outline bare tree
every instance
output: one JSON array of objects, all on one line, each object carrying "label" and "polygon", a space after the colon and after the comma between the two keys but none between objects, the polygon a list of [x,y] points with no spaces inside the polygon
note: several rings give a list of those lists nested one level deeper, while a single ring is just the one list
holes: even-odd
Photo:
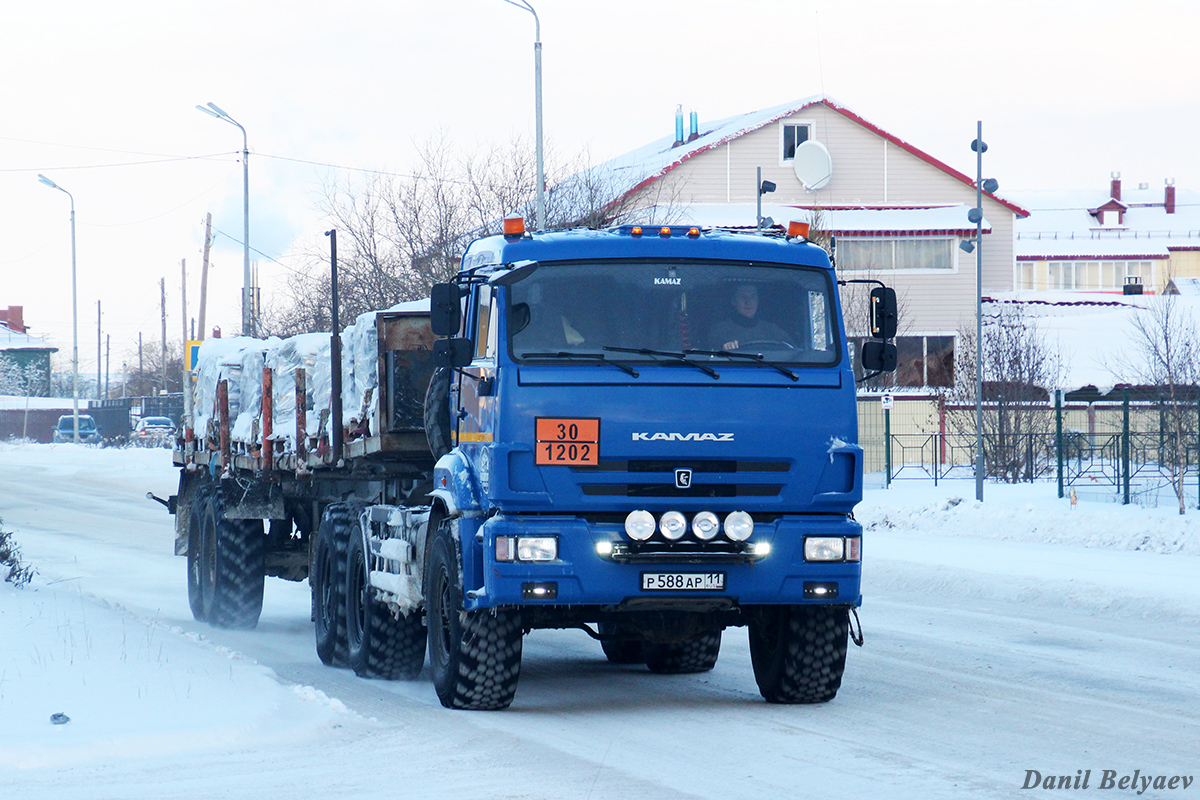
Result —
[{"label": "bare tree", "polygon": [[1200,335],[1195,320],[1174,295],[1162,295],[1144,299],[1145,305],[1137,310],[1133,322],[1134,329],[1129,349],[1114,356],[1113,374],[1125,382],[1158,387],[1162,392],[1160,427],[1168,434],[1160,439],[1159,465],[1167,467],[1171,482],[1179,503],[1179,514],[1185,514],[1184,477],[1188,463],[1187,442],[1193,439],[1196,431],[1194,398],[1200,381]]},{"label": "bare tree", "polygon": [[[989,476],[1007,482],[1015,483],[1035,477],[1039,457],[1045,456],[1045,445],[1037,436],[1051,429],[1053,419],[1047,391],[1059,384],[1063,369],[1060,355],[1038,328],[1036,318],[1028,314],[1019,303],[993,303],[993,309],[984,319],[981,360],[984,401],[992,407],[984,407],[983,426],[986,470]],[[970,324],[960,329],[956,357],[958,379],[946,397],[956,407],[947,417],[954,432],[964,436],[975,434],[976,370],[975,326]]]}]

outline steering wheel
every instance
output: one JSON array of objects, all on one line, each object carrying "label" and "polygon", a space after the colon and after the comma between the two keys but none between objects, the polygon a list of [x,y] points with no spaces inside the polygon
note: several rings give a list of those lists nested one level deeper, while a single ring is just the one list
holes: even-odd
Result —
[{"label": "steering wheel", "polygon": [[789,350],[796,350],[794,346],[786,341],[778,340],[760,339],[762,340],[738,341],[738,347],[734,350],[739,351],[751,349],[762,350],[780,349]]}]

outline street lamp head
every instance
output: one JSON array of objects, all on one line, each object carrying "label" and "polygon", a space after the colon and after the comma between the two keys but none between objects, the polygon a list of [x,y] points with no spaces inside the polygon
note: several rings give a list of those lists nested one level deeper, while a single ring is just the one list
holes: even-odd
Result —
[{"label": "street lamp head", "polygon": [[773,193],[777,187],[776,183],[768,180],[763,180],[759,190],[759,194]]},{"label": "street lamp head", "polygon": [[964,252],[969,254],[974,251],[975,247],[974,241],[970,239],[966,239],[959,243],[959,248]]},{"label": "street lamp head", "polygon": [[996,192],[999,188],[999,184],[997,180],[993,178],[983,180],[982,187],[985,192],[992,193]]},{"label": "street lamp head", "polygon": [[41,183],[55,189],[61,188],[54,182],[50,179],[44,175],[38,174],[38,178]]},{"label": "street lamp head", "polygon": [[214,103],[210,102],[206,105],[220,116],[229,117],[228,113],[226,112]]},{"label": "street lamp head", "polygon": [[195,108],[200,111],[215,118],[222,119],[221,115],[215,112],[204,106],[196,105]]}]

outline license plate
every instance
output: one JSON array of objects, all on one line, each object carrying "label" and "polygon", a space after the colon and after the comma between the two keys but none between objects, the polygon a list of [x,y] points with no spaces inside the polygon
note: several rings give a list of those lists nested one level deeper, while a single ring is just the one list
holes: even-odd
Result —
[{"label": "license plate", "polygon": [[646,572],[641,575],[642,580],[641,587],[643,591],[725,591],[725,572],[701,573],[672,573]]}]

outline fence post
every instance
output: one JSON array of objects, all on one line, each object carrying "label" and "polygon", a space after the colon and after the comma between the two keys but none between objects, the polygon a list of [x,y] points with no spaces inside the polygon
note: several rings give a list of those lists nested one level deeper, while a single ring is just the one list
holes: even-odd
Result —
[{"label": "fence post", "polygon": [[892,478],[892,456],[890,424],[890,409],[884,408],[885,446],[885,473],[886,479],[885,486],[889,488]]},{"label": "fence post", "polygon": [[1129,417],[1130,411],[1129,391],[1127,387],[1123,389],[1123,421],[1121,451],[1123,492],[1123,504],[1128,505],[1130,501],[1130,421]]},{"label": "fence post", "polygon": [[1064,497],[1064,469],[1062,403],[1062,389],[1055,390],[1056,435],[1057,487],[1059,500]]}]

